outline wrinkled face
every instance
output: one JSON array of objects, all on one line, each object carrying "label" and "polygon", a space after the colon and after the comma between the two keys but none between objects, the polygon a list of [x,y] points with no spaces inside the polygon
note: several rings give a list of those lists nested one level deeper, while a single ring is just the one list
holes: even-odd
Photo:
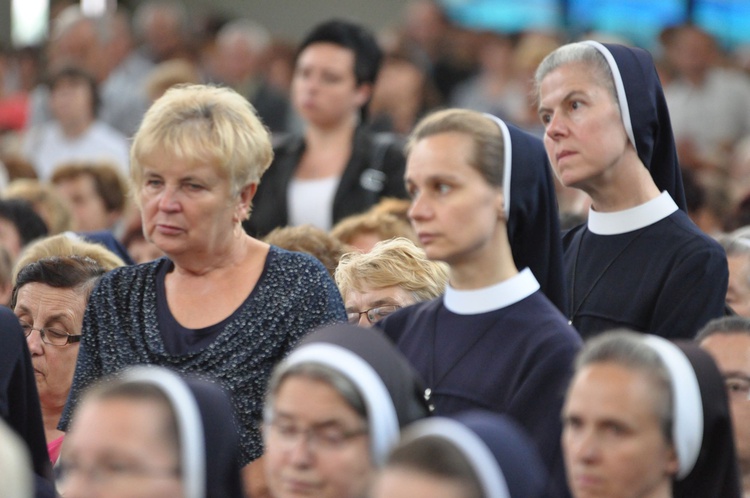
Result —
[{"label": "wrinkled face", "polygon": [[371,90],[368,85],[357,85],[356,77],[354,72],[355,56],[352,50],[330,43],[315,43],[305,48],[298,56],[292,84],[292,100],[295,108],[304,119],[313,125],[324,128],[338,126],[348,121],[355,119],[360,107],[368,100]]},{"label": "wrinkled face", "polygon": [[671,480],[678,467],[676,456],[671,444],[665,440],[655,407],[659,403],[658,394],[647,376],[613,363],[596,363],[584,367],[574,376],[563,410],[563,426],[562,442],[569,487],[576,498],[642,498],[662,496],[671,496]]},{"label": "wrinkled face", "polygon": [[597,80],[593,72],[580,62],[561,66],[547,74],[540,86],[540,96],[539,116],[545,128],[544,143],[550,162],[557,177],[564,186],[587,190],[605,184],[619,165],[636,153],[628,140],[618,107],[609,90]]},{"label": "wrinkled face", "polygon": [[31,355],[40,402],[45,412],[60,409],[65,405],[71,385],[80,343],[76,342],[61,346],[43,343],[38,329],[44,328],[48,337],[56,331],[73,335],[81,334],[84,313],[86,304],[84,295],[78,290],[57,288],[41,283],[35,282],[23,285],[18,291],[14,312],[21,322],[37,329],[30,332],[27,341]]},{"label": "wrinkled face", "polygon": [[744,475],[750,474],[750,401],[748,397],[750,393],[750,335],[743,333],[718,333],[708,337],[701,342],[701,347],[708,351],[714,359],[725,380],[728,392],[729,403],[732,417],[736,447],[741,468]]},{"label": "wrinkled face", "polygon": [[428,258],[445,262],[452,266],[469,261],[483,262],[485,258],[494,260],[499,252],[497,235],[506,229],[503,207],[502,190],[489,184],[475,167],[470,165],[468,161],[473,151],[473,141],[466,134],[450,132],[426,137],[415,144],[408,157],[405,177],[407,189],[412,199],[408,215]]},{"label": "wrinkled face", "polygon": [[392,467],[386,467],[380,474],[376,480],[371,494],[371,498],[467,498],[469,494],[464,486],[459,482],[453,479],[439,477],[406,468]]},{"label": "wrinkled face", "polygon": [[[365,496],[373,471],[369,450],[369,438],[365,430],[366,422],[344,399],[338,392],[327,383],[300,376],[292,376],[283,381],[273,401],[274,422],[265,427],[266,452],[264,457],[269,488],[275,498],[307,497],[312,498],[355,498]],[[357,434],[353,437],[343,438],[343,434]],[[339,440],[339,445],[330,443]]]},{"label": "wrinkled face", "polygon": [[179,475],[179,461],[174,443],[167,440],[167,408],[151,400],[113,398],[102,400],[91,400],[82,404],[73,418],[63,449],[64,463],[70,470],[61,484],[63,495],[67,498],[98,497],[105,498],[143,498],[184,497],[184,491]]},{"label": "wrinkled face", "polygon": [[106,230],[111,228],[117,219],[117,213],[108,212],[103,200],[96,191],[94,179],[88,175],[82,175],[68,179],[62,180],[54,186],[69,205],[73,218],[74,230],[80,232]]},{"label": "wrinkled face", "polygon": [[144,159],[142,180],[139,186],[142,211],[142,220],[145,237],[170,257],[181,255],[214,256],[230,244],[246,212],[254,190],[254,185],[249,186],[238,196],[232,196],[229,179],[215,166],[208,163],[190,163],[163,151],[159,151]]},{"label": "wrinkled face", "polygon": [[742,254],[727,255],[728,268],[729,270],[729,279],[726,300],[727,304],[739,315],[745,317],[750,317],[750,256]]},{"label": "wrinkled face", "polygon": [[366,311],[371,309],[370,314],[376,322],[400,308],[408,306],[416,302],[414,295],[397,285],[377,288],[363,284],[362,289],[349,289],[344,299],[347,314],[351,323],[370,328],[374,322],[369,321]]}]

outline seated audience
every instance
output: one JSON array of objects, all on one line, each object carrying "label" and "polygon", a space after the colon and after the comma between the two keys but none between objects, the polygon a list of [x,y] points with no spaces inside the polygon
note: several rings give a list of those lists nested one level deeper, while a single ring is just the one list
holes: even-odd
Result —
[{"label": "seated audience", "polygon": [[398,441],[400,428],[428,415],[428,408],[423,397],[423,387],[407,362],[386,338],[376,331],[340,324],[317,330],[307,336],[275,370],[269,384],[264,417],[266,477],[273,498],[289,498],[303,495],[312,498],[357,498],[365,496],[375,472],[385,461],[388,452]]},{"label": "seated audience", "polygon": [[714,359],[725,381],[733,425],[734,438],[741,475],[745,498],[750,497],[750,319],[743,317],[726,317],[710,321],[698,334],[696,340]]},{"label": "seated audience", "polygon": [[3,191],[2,198],[7,199],[19,199],[26,200],[34,210],[44,221],[50,235],[56,235],[73,229],[71,212],[65,202],[52,186],[34,179],[15,179]]},{"label": "seated audience", "polygon": [[167,368],[142,366],[125,370],[120,376],[99,382],[88,390],[75,411],[58,473],[58,486],[66,498],[88,497],[94,485],[107,490],[107,496],[136,496],[140,498],[244,498],[239,459],[239,438],[234,420],[229,396],[217,385],[208,381],[181,377]]},{"label": "seated audience", "polygon": [[335,278],[344,301],[349,323],[367,327],[399,309],[416,303],[431,300],[443,294],[448,280],[448,269],[446,264],[428,260],[424,252],[405,237],[378,242],[369,253],[351,252],[344,255],[336,269]]},{"label": "seated audience", "polygon": [[70,208],[73,220],[73,230],[77,232],[91,232],[105,230],[114,231],[119,225],[127,204],[128,189],[126,181],[114,166],[106,162],[70,163],[64,164],[57,168],[51,178],[51,182],[57,191],[64,199]]},{"label": "seated audience", "polygon": [[97,119],[99,100],[96,83],[92,76],[75,67],[67,67],[54,74],[50,82],[50,106],[54,119],[29,130],[24,145],[24,154],[31,160],[40,179],[46,181],[50,179],[55,169],[65,162],[88,160],[94,161],[103,160],[112,161],[123,174],[127,174],[129,161],[129,145],[126,137],[106,124]]},{"label": "seated audience", "polygon": [[50,460],[54,463],[58,458],[64,435],[57,427],[70,390],[77,358],[85,308],[92,289],[104,273],[123,264],[121,260],[102,246],[72,239],[64,235],[57,235],[32,244],[23,252],[14,270],[14,288],[10,305],[21,324],[28,343],[34,368],[44,424],[44,428]]},{"label": "seated audience", "polygon": [[605,333],[587,342],[576,361],[576,372],[570,385],[562,415],[564,427],[562,438],[569,486],[576,498],[628,496],[635,498],[684,498],[707,497],[740,498],[741,494],[727,398],[722,377],[709,355],[694,344],[687,342],[677,345],[657,336],[619,330]]},{"label": "seated audience", "polygon": [[286,250],[306,253],[312,255],[322,263],[333,277],[341,257],[347,250],[346,246],[338,239],[327,232],[311,225],[279,227],[270,232],[263,240],[267,243]]},{"label": "seated audience", "polygon": [[482,411],[475,411],[457,415],[455,419],[437,417],[416,422],[406,428],[398,446],[393,449],[377,479],[371,497],[376,498],[542,498],[546,479],[546,471],[533,443],[517,424],[507,417]]}]

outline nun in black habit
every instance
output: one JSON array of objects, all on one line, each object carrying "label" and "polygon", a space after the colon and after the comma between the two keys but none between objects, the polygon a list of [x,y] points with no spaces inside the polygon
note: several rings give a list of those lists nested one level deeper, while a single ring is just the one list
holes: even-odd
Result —
[{"label": "nun in black habit", "polygon": [[563,243],[568,302],[567,315],[584,338],[615,327],[624,327],[669,338],[691,338],[708,321],[723,314],[728,278],[726,258],[720,246],[696,227],[685,213],[685,196],[668,112],[661,85],[651,55],[642,49],[588,41],[561,46],[545,58],[536,72],[540,117],[545,127],[544,143],[554,172],[563,185],[584,190],[592,199],[588,222],[565,233]]},{"label": "nun in black habit", "polygon": [[[78,447],[75,431],[85,433],[89,428],[76,424],[76,416],[87,409],[87,405],[115,400],[132,401],[136,403],[153,400],[148,394],[144,395],[140,387],[154,388],[162,394],[167,403],[176,427],[166,430],[167,434],[175,433],[177,440],[174,446],[178,448],[176,476],[181,484],[181,493],[173,495],[185,498],[244,498],[240,462],[239,435],[233,412],[233,406],[228,396],[219,385],[209,381],[191,377],[185,377],[167,368],[156,366],[134,366],[113,377],[102,381],[87,390],[73,417],[59,465],[58,479],[65,496],[75,497],[86,490],[78,487],[70,488],[67,483],[68,478],[82,470],[79,459],[93,457],[79,454],[93,446]],[[106,456],[97,455],[104,461],[117,457],[116,443],[103,441],[94,448]],[[127,454],[127,448],[122,448],[123,454]],[[157,418],[152,424],[160,424]]]},{"label": "nun in black habit", "polygon": [[461,490],[460,497],[465,498],[480,496],[486,498],[540,498],[545,496],[546,471],[533,443],[516,422],[506,416],[478,410],[458,414],[454,418],[436,417],[416,422],[405,429],[399,444],[392,452],[374,487],[373,498],[399,498],[404,495],[413,498],[428,498],[434,495],[432,486],[444,487],[447,483],[452,488]]},{"label": "nun in black habit", "polygon": [[269,383],[264,419],[264,433],[266,449],[264,456],[268,486],[273,497],[296,496],[303,491],[310,496],[324,496],[332,498],[356,498],[365,494],[375,470],[383,464],[389,451],[398,441],[400,428],[428,415],[429,409],[424,397],[424,386],[406,360],[379,331],[345,324],[339,324],[317,330],[305,337],[283,362],[278,365]]}]

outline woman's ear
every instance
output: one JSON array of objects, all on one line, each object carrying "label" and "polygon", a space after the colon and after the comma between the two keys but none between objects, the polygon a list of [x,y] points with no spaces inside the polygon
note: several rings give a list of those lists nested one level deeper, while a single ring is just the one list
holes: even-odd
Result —
[{"label": "woman's ear", "polygon": [[498,214],[498,220],[503,220],[501,221],[507,222],[507,214],[509,214],[505,212],[505,203],[503,189],[499,187],[495,197],[496,210]]},{"label": "woman's ear", "polygon": [[667,453],[666,458],[666,471],[669,476],[672,477],[676,476],[679,470],[679,459],[675,448],[673,444],[670,444],[666,450]]},{"label": "woman's ear", "polygon": [[369,83],[362,83],[357,87],[355,101],[359,109],[368,102],[372,96],[373,92],[373,85]]},{"label": "woman's ear", "polygon": [[246,185],[240,190],[237,201],[237,210],[234,221],[236,222],[243,221],[248,218],[252,200],[257,191],[258,184],[254,182]]}]

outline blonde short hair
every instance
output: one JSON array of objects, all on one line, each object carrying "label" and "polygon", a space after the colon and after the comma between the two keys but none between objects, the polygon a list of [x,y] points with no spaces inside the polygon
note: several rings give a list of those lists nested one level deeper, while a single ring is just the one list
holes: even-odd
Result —
[{"label": "blonde short hair", "polygon": [[335,273],[335,279],[342,296],[346,296],[350,289],[361,290],[365,286],[377,288],[397,286],[412,294],[417,302],[433,299],[443,294],[449,277],[449,271],[446,264],[429,260],[422,249],[406,238],[399,238],[378,242],[369,253],[352,252],[345,254],[341,259]]},{"label": "blonde short hair", "polygon": [[27,246],[20,255],[13,269],[12,276],[12,282],[15,287],[18,274],[23,268],[30,264],[46,258],[77,256],[91,259],[106,271],[126,265],[122,259],[102,245],[85,241],[74,234],[60,234],[41,239]]},{"label": "blonde short hair", "polygon": [[243,97],[232,89],[207,85],[179,85],[171,88],[150,107],[134,137],[130,155],[131,174],[136,202],[140,203],[140,185],[142,181],[144,158],[157,151],[165,151],[180,159],[195,163],[205,162],[215,165],[229,180],[233,194],[238,195],[243,188],[252,183],[257,183],[272,161],[273,153],[269,132],[259,119],[253,106]]}]

